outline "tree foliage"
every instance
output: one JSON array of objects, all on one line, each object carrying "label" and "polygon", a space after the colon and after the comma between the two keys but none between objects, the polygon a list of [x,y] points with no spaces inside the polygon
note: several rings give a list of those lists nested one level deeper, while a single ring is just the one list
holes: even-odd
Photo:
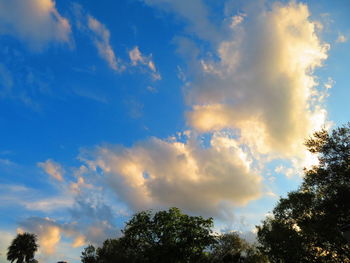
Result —
[{"label": "tree foliage", "polygon": [[[167,211],[159,211],[153,215],[151,211],[144,211],[136,214],[130,220],[123,231],[123,236],[118,239],[109,239],[105,241],[102,247],[97,249],[97,263],[133,262],[201,262],[206,256],[205,249],[215,242],[212,232],[213,218],[205,219],[199,216],[191,216],[184,214],[177,208],[172,208]],[[82,257],[82,262],[87,262],[89,252],[92,248],[86,248]]]},{"label": "tree foliage", "polygon": [[82,253],[81,258],[81,262],[84,263],[93,263],[97,262],[97,252],[94,246],[92,245],[90,245],[86,247]]},{"label": "tree foliage", "polygon": [[261,250],[269,256],[271,262],[319,262],[330,262],[341,263],[350,262],[350,246],[342,235],[340,230],[342,226],[350,222],[350,125],[348,124],[329,133],[325,130],[316,133],[305,142],[309,151],[318,155],[319,164],[306,171],[303,182],[298,191],[290,192],[286,198],[281,198],[273,211],[273,217],[267,218],[258,229],[258,239],[261,244]]},{"label": "tree foliage", "polygon": [[82,252],[82,263],[116,263],[120,262],[141,263],[191,263],[193,262],[198,263],[202,262],[213,263],[230,262],[237,263],[241,256],[246,256],[246,262],[251,263],[263,263],[267,262],[265,257],[253,246],[241,239],[237,233],[232,233],[221,235],[217,235],[212,231],[213,223],[212,218],[205,219],[199,216],[191,216],[184,214],[177,208],[171,208],[167,211],[160,211],[154,214],[150,211],[145,211],[135,214],[127,223],[123,231],[123,236],[117,239],[108,239],[103,243],[102,247],[96,249],[90,245]]},{"label": "tree foliage", "polygon": [[250,244],[244,240],[236,232],[232,232],[217,236],[216,241],[212,248],[210,255],[210,263],[219,263],[224,262],[230,263],[239,262],[244,259],[244,263],[268,263],[267,259],[255,246]]},{"label": "tree foliage", "polygon": [[35,258],[34,260],[34,255],[38,248],[37,242],[37,238],[35,234],[28,233],[24,233],[22,234],[18,234],[9,247],[8,246],[7,258],[10,262],[23,263],[29,263],[36,262]]}]

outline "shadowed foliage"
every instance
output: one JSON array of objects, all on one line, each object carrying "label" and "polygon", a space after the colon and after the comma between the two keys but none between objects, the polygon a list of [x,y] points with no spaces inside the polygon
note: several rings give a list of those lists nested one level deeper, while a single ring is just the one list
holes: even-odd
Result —
[{"label": "shadowed foliage", "polygon": [[81,256],[82,263],[115,263],[122,262],[149,263],[147,262],[160,263],[207,262],[213,263],[230,262],[235,263],[239,261],[243,256],[246,257],[246,262],[265,263],[266,261],[264,257],[254,246],[250,245],[239,237],[237,233],[232,233],[221,235],[216,235],[212,232],[213,222],[212,218],[206,219],[199,216],[191,216],[184,214],[177,208],[171,208],[167,211],[160,211],[153,214],[151,211],[144,211],[136,214],[127,222],[123,232],[123,236],[117,239],[107,239],[100,248],[95,249],[92,245],[86,247]]},{"label": "shadowed foliage", "polygon": [[25,233],[21,234],[18,234],[9,247],[8,246],[7,258],[10,262],[23,263],[33,263],[38,262],[34,259],[34,255],[38,248],[36,235],[29,233]]},{"label": "shadowed foliage", "polygon": [[313,137],[306,141],[306,145],[310,152],[318,155],[319,161],[318,165],[309,170],[305,170],[304,180],[300,188],[296,191],[289,193],[287,198],[281,198],[273,211],[273,216],[266,219],[258,229],[258,239],[261,244],[260,248],[269,258],[271,262],[287,263],[302,262],[324,263],[328,262],[341,263],[350,262],[350,246],[342,235],[340,230],[342,226],[350,222],[350,125],[348,124],[329,133],[325,130],[315,133]]}]

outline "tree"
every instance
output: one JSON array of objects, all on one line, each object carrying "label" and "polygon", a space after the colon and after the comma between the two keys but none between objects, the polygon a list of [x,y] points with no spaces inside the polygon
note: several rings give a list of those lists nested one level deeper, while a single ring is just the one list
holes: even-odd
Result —
[{"label": "tree", "polygon": [[95,247],[92,245],[88,245],[90,246],[86,247],[82,253],[81,258],[81,262],[84,263],[97,263],[97,256]]},{"label": "tree", "polygon": [[[191,216],[184,214],[177,208],[171,208],[167,211],[160,211],[153,214],[151,211],[144,211],[136,214],[127,222],[123,232],[123,236],[118,239],[109,239],[105,241],[102,247],[97,249],[97,258],[99,263],[136,262],[166,262],[170,263],[195,262],[201,262],[207,259],[207,254],[206,249],[214,243],[215,239],[212,234],[213,218],[205,219],[199,216]],[[83,253],[88,254],[87,247]]]},{"label": "tree", "polygon": [[167,211],[159,211],[153,215],[149,211],[136,214],[125,226],[123,242],[127,244],[135,249],[136,254],[141,254],[142,258],[146,258],[151,262],[198,262],[205,257],[204,250],[209,246],[215,242],[214,237],[211,235],[212,231],[213,222],[212,218],[206,219],[201,217],[189,216],[183,213],[177,208],[171,208]]},{"label": "tree", "polygon": [[210,262],[215,263],[234,263],[239,262],[244,259],[244,262],[249,263],[264,263],[268,262],[266,257],[259,252],[254,244],[250,244],[241,238],[238,233],[234,232],[230,232],[232,233],[228,233],[220,235],[216,238],[217,242],[213,245],[211,253],[211,258]]},{"label": "tree", "polygon": [[24,233],[22,234],[18,234],[9,247],[8,246],[7,258],[10,262],[23,263],[35,262],[34,255],[38,248],[37,242],[37,238],[35,234],[28,233]]},{"label": "tree", "polygon": [[350,262],[350,248],[340,230],[342,226],[350,222],[350,123],[329,133],[325,129],[315,133],[305,144],[310,152],[318,155],[319,164],[306,171],[303,182],[298,191],[290,192],[286,198],[281,198],[273,211],[273,216],[265,220],[262,225],[258,227],[258,239],[262,245],[260,249],[267,254],[271,262],[281,262],[285,263],[292,262],[330,262],[341,263]]}]

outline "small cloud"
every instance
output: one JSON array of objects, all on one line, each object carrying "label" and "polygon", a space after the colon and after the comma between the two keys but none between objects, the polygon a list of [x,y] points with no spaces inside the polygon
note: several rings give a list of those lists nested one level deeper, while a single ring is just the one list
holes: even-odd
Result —
[{"label": "small cloud", "polygon": [[157,93],[158,91],[155,87],[151,86],[147,86],[147,90],[152,93]]},{"label": "small cloud", "polygon": [[49,158],[46,162],[42,162],[38,163],[38,166],[43,169],[46,173],[50,175],[55,179],[59,181],[63,181],[63,175],[64,171],[60,164],[59,164],[55,162],[50,159]]},{"label": "small cloud", "polygon": [[72,245],[73,248],[84,246],[86,243],[86,241],[85,236],[82,235],[77,237],[76,238],[73,242]]},{"label": "small cloud", "polygon": [[247,15],[244,14],[238,14],[240,15],[236,15],[231,18],[231,22],[230,27],[233,28],[237,26],[243,22],[244,21],[244,17]]},{"label": "small cloud", "polygon": [[278,196],[274,193],[275,192],[269,191],[265,193],[267,196],[274,198],[278,198]]},{"label": "small cloud", "polygon": [[296,169],[290,168],[292,167],[287,167],[283,165],[280,165],[276,167],[274,171],[277,173],[282,174],[284,174],[287,178],[291,178],[295,175],[297,174],[295,170]]},{"label": "small cloud", "polygon": [[160,74],[157,70],[154,61],[152,60],[152,56],[153,55],[145,56],[142,54],[137,46],[136,46],[131,50],[129,52],[129,57],[131,61],[131,65],[134,66],[139,66],[139,65],[143,66],[148,69],[151,73],[152,78],[156,81],[161,79],[161,75]]},{"label": "small cloud", "polygon": [[346,36],[342,34],[338,34],[338,38],[336,40],[337,43],[344,43],[348,41],[346,40],[348,40]]}]

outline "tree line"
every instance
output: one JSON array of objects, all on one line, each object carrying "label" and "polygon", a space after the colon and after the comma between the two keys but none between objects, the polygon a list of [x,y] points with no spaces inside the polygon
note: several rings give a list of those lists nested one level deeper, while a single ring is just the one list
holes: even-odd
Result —
[{"label": "tree line", "polygon": [[[120,238],[106,239],[100,248],[89,244],[83,251],[81,257],[81,263],[117,263],[121,262],[140,263],[156,262],[163,263],[217,262],[278,263],[350,263],[350,246],[345,237],[349,235],[350,211],[350,123],[329,132],[322,130],[317,132],[306,141],[305,145],[310,152],[318,155],[319,163],[308,170],[304,170],[303,182],[298,189],[281,198],[272,212],[257,228],[257,244],[250,244],[244,240],[235,232],[218,235],[213,232],[213,219],[187,215],[183,213],[177,208],[157,212],[143,211],[136,214],[127,222]],[[7,259],[12,262],[22,263],[35,262],[34,255],[38,248],[36,235],[28,233],[17,235],[8,249]]]}]

